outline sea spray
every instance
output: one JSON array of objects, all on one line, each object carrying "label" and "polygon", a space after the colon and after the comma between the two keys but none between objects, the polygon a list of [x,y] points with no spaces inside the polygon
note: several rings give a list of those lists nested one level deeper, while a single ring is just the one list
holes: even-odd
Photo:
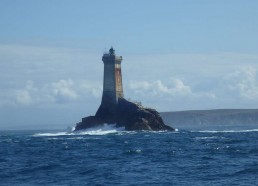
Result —
[{"label": "sea spray", "polygon": [[84,130],[78,131],[64,132],[46,133],[37,133],[32,136],[37,137],[49,137],[62,136],[79,135],[104,135],[108,134],[117,133],[123,131],[124,131],[124,127],[121,127],[117,128],[115,124],[104,124],[103,126],[95,127]]}]

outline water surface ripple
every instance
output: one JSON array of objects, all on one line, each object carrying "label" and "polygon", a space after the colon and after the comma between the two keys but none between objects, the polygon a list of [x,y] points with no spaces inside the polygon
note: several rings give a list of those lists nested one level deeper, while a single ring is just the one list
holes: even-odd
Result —
[{"label": "water surface ripple", "polygon": [[27,131],[17,132],[0,132],[0,185],[95,185],[207,185],[257,185],[258,181],[258,130],[240,131],[192,131],[164,132],[130,132],[118,131],[104,132],[100,130],[82,133],[51,132],[45,133]]}]

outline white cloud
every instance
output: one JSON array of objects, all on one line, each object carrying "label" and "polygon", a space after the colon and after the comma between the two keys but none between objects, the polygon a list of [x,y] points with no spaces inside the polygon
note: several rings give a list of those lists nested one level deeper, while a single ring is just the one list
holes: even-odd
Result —
[{"label": "white cloud", "polygon": [[249,66],[243,66],[237,69],[233,68],[222,76],[212,80],[207,83],[205,78],[201,79],[191,79],[191,76],[185,76],[184,80],[179,78],[167,78],[167,80],[143,81],[130,81],[128,88],[129,96],[134,100],[141,101],[152,106],[159,105],[159,110],[177,110],[200,109],[230,108],[256,108],[258,104],[258,83],[257,68],[254,66],[247,65]]},{"label": "white cloud", "polygon": [[[31,46],[13,45],[0,45],[0,85],[0,106],[4,107],[10,105],[24,105],[29,106],[65,103],[73,103],[82,99],[92,99],[100,95],[98,86],[93,85],[95,82],[99,82],[102,78],[102,70],[103,64],[94,52],[88,52],[81,49],[77,49],[57,47]],[[89,87],[82,86],[86,79],[90,85]]]},{"label": "white cloud", "polygon": [[23,88],[11,91],[9,92],[13,92],[15,93],[11,93],[8,97],[8,99],[10,99],[9,103],[13,103],[17,105],[39,105],[46,104],[61,103],[77,99],[78,95],[76,93],[73,89],[73,84],[72,80],[68,79],[69,80],[60,80],[57,82],[47,83],[43,85],[39,86],[35,86],[33,81],[29,80],[28,80]]},{"label": "white cloud", "polygon": [[[92,53],[87,52],[81,49],[76,49],[57,47],[45,47],[31,46],[9,45],[0,45],[0,54],[1,58],[0,63],[0,79],[10,82],[19,84],[23,81],[31,80],[37,83],[38,81],[43,82],[50,82],[57,81],[61,79],[66,79],[69,77],[72,79],[84,79],[82,78],[93,80],[98,79],[102,78],[95,73],[91,73],[98,71],[101,76],[102,64],[103,65],[101,61],[99,61],[99,56],[92,52]],[[8,82],[0,82],[5,84]]]},{"label": "white cloud", "polygon": [[32,103],[32,99],[30,93],[26,90],[17,90],[16,93],[16,100],[18,104],[22,104],[27,105],[31,103]]},{"label": "white cloud", "polygon": [[128,89],[130,95],[129,97],[134,100],[140,101],[147,106],[157,108],[161,111],[168,110],[166,111],[173,110],[196,109],[204,102],[214,102],[216,99],[216,95],[211,92],[206,92],[195,90],[194,92],[191,86],[187,84],[182,80],[178,78],[168,78],[168,81],[164,82],[160,80],[152,81],[148,81],[130,82]]},{"label": "white cloud", "polygon": [[154,81],[158,79],[164,81],[169,77],[177,77],[186,80],[190,79],[191,81],[196,80],[200,81],[205,78],[209,79],[212,78],[222,77],[230,71],[234,71],[244,65],[249,65],[258,68],[258,54],[250,54],[228,53],[209,53],[205,54],[183,53],[173,53],[171,54],[163,54],[157,55],[153,54],[145,55],[129,56],[125,58],[122,64],[123,70],[128,69],[122,74],[129,78],[137,81],[141,80]]},{"label": "white cloud", "polygon": [[26,105],[24,106],[32,105],[36,105],[61,104],[65,103],[67,104],[72,102],[76,103],[76,102],[80,103],[81,101],[89,99],[93,101],[101,98],[102,92],[102,88],[98,83],[79,81],[76,83],[71,79],[64,79],[53,82],[47,83],[35,85],[35,84],[32,80],[28,80],[25,84],[23,88],[13,90],[9,90],[9,94],[6,90],[5,94],[2,93],[0,96],[4,99],[0,103],[0,105]]},{"label": "white cloud", "polygon": [[[35,95],[37,95],[38,89],[34,86],[34,82],[30,80],[29,79],[23,89],[14,90],[15,94],[10,94],[14,96],[14,100],[15,101],[11,101],[12,103],[24,105],[29,105],[35,103]],[[8,97],[12,99],[13,99],[13,97]]]},{"label": "white cloud", "polygon": [[84,92],[91,95],[96,98],[100,98],[101,97],[103,88],[102,87],[102,83],[100,82],[96,82],[82,81],[80,85],[81,92],[82,90],[84,94]]},{"label": "white cloud", "polygon": [[144,81],[135,82],[131,82],[130,81],[129,88],[135,91],[135,93],[144,95],[149,94],[154,95],[152,96],[157,96],[165,94],[165,95],[178,96],[185,96],[193,93],[190,87],[184,84],[182,80],[175,78],[171,78],[170,83],[170,85],[165,85],[161,80],[157,80],[152,82]]},{"label": "white cloud", "polygon": [[60,80],[57,82],[52,83],[52,87],[53,95],[57,100],[62,101],[66,101],[68,99],[77,99],[78,96],[76,92],[74,91],[73,86],[74,82],[70,79],[66,80]]},{"label": "white cloud", "polygon": [[[229,108],[252,108],[258,104],[257,83],[258,55],[226,53],[220,54],[174,54],[156,55],[150,54],[139,56],[126,55],[122,63],[124,92],[125,96],[135,100],[140,101],[154,107],[158,106],[159,110],[179,110],[196,109]],[[0,45],[0,54],[1,58],[0,63],[0,105],[2,109],[9,105],[23,105],[32,107],[40,105],[41,107],[66,106],[72,108],[77,107],[86,112],[94,107],[98,107],[101,100],[102,89],[103,67],[101,60],[102,53],[91,52],[80,49],[73,49],[57,47],[48,47],[9,45]],[[85,107],[81,107],[81,103],[85,103]],[[248,66],[250,67],[239,68],[242,66]]]},{"label": "white cloud", "polygon": [[231,94],[239,97],[243,99],[247,99],[257,101],[258,99],[258,83],[257,79],[258,79],[257,73],[257,69],[251,66],[246,66],[248,67],[243,67],[238,70],[227,75],[223,78],[222,82],[222,86],[225,87],[224,90],[228,90]]}]

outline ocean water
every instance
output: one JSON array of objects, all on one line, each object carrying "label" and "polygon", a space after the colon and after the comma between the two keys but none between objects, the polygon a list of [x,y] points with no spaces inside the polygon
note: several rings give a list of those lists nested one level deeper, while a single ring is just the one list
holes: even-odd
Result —
[{"label": "ocean water", "polygon": [[57,131],[0,131],[0,185],[107,185],[226,185],[258,185],[258,129],[218,130],[197,130],[193,131],[189,130],[179,130],[175,132],[125,132],[122,128],[116,129],[106,125],[104,128],[97,128],[78,133]]}]

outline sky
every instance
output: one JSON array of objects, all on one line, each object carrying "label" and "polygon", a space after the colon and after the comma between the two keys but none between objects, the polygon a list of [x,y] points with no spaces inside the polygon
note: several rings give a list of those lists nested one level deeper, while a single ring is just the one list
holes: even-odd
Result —
[{"label": "sky", "polygon": [[45,129],[58,129],[73,126],[85,116],[94,115],[101,101],[103,77],[103,63],[101,59],[103,53],[113,46],[117,55],[123,56],[122,66],[123,82],[125,97],[134,101],[140,101],[143,105],[155,108],[159,111],[170,111],[216,109],[247,109],[257,108],[258,102],[258,10],[258,0],[123,0],[112,0],[108,1],[100,0],[46,0],[42,1],[28,0],[0,0],[0,130]]}]

